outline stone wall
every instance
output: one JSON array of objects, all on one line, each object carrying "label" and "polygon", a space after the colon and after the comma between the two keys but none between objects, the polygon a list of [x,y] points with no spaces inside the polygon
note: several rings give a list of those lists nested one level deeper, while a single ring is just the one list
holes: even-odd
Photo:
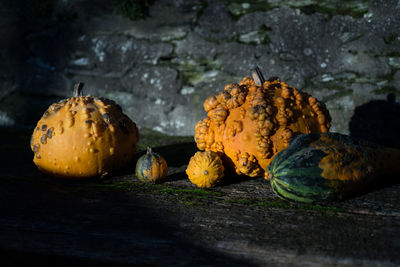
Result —
[{"label": "stone wall", "polygon": [[[132,20],[115,13],[115,1],[59,0],[20,0],[10,3],[0,2],[0,46],[0,125],[32,127],[50,103],[71,95],[73,86],[78,81],[85,82],[85,93],[117,100],[124,110],[139,126],[175,135],[194,135],[194,124],[206,115],[201,106],[206,96],[221,91],[226,83],[237,82],[257,65],[261,68],[265,76],[278,76],[287,83],[311,94],[325,102],[332,115],[332,131],[350,133],[352,125],[359,130],[365,127],[363,120],[354,122],[354,118],[371,117],[364,112],[360,115],[358,111],[370,112],[380,107],[362,108],[372,102],[389,108],[389,114],[400,114],[396,99],[400,94],[400,1],[375,0],[371,1],[303,0],[233,1],[157,0],[152,2],[143,18]],[[371,113],[380,121],[388,114]]]}]

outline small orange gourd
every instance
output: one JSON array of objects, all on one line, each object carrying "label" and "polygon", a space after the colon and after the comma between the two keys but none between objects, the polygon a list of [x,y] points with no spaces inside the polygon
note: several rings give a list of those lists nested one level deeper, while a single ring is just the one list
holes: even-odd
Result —
[{"label": "small orange gourd", "polygon": [[281,81],[276,76],[265,81],[258,67],[253,73],[253,77],[244,77],[240,82],[226,85],[223,92],[208,97],[204,102],[204,108],[207,113],[208,117],[198,122],[195,128],[195,141],[200,150],[219,152],[223,155],[224,164],[227,169],[235,170],[237,174],[242,174],[252,177],[263,175],[267,177],[265,169],[276,154],[287,147],[291,138],[301,133],[322,132],[327,132],[330,126],[330,115],[324,104],[320,102],[315,98]]},{"label": "small orange gourd", "polygon": [[123,113],[121,107],[111,100],[81,95],[83,84],[79,83],[75,88],[75,96],[61,101],[50,106],[39,121],[36,126],[31,139],[31,148],[34,153],[34,162],[41,171],[63,178],[87,178],[97,176],[102,177],[124,165],[134,154],[139,135],[136,125],[130,118]]},{"label": "small orange gourd", "polygon": [[221,182],[224,175],[224,168],[223,163],[218,153],[211,151],[207,151],[203,152],[199,151],[200,152],[196,152],[194,156],[192,156],[187,167],[186,172],[190,181],[199,187],[204,188],[208,188],[213,187]]},{"label": "small orange gourd", "polygon": [[154,153],[150,147],[148,147],[146,154],[140,157],[137,162],[136,167],[136,175],[141,181],[146,182],[156,182],[154,183],[162,182],[168,174],[168,166],[166,161],[160,154]]}]

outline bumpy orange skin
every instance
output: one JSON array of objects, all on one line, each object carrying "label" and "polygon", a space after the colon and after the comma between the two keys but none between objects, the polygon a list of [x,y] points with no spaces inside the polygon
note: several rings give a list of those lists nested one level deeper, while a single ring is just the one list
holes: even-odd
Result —
[{"label": "bumpy orange skin", "polygon": [[104,176],[110,172],[119,168],[133,156],[139,136],[138,130],[134,122],[126,116],[115,102],[107,99],[88,96],[73,97],[51,105],[37,124],[31,139],[31,148],[34,153],[34,162],[40,170],[58,177],[77,179],[98,176]]},{"label": "bumpy orange skin", "polygon": [[194,156],[192,156],[187,167],[186,172],[190,181],[197,186],[201,188],[210,188],[215,186],[219,184],[224,176],[224,168],[223,163],[218,153],[211,151],[207,151],[203,152],[199,151],[200,152],[196,152]]},{"label": "bumpy orange skin", "polygon": [[263,175],[267,178],[265,170],[275,154],[287,147],[291,138],[300,133],[325,132],[329,131],[331,118],[324,104],[320,102],[315,98],[290,86],[276,78],[272,78],[261,85],[256,85],[252,78],[246,77],[238,84],[226,84],[224,91],[217,95],[211,95],[204,101],[204,108],[209,116],[198,123],[195,128],[195,140],[199,149],[209,151],[221,152],[225,154],[224,161],[228,167],[233,168],[237,174],[243,174],[252,177]]}]

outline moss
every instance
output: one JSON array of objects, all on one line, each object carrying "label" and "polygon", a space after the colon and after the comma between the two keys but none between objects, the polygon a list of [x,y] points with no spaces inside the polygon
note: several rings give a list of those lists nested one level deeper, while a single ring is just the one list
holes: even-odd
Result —
[{"label": "moss", "polygon": [[163,146],[168,145],[179,143],[193,142],[194,138],[193,136],[175,136],[169,135],[149,129],[144,127],[140,129],[140,136],[139,141],[137,144],[137,149],[138,151],[145,150],[148,146],[153,147]]},{"label": "moss", "polygon": [[251,0],[245,1],[236,0],[232,1],[225,0],[222,2],[224,2],[232,16],[235,20],[239,19],[242,16],[246,14],[252,13],[257,11],[257,12],[270,10],[273,6],[272,6],[268,3],[272,1],[255,0]]},{"label": "moss", "polygon": [[322,98],[323,103],[324,102],[328,102],[335,99],[340,98],[351,95],[353,94],[353,90],[351,89],[347,90],[342,90],[338,91],[335,93],[326,97]]},{"label": "moss", "polygon": [[325,212],[343,212],[343,210],[337,207],[314,204],[293,203],[282,200],[278,200],[266,198],[236,198],[219,191],[211,189],[189,188],[184,188],[162,184],[144,183],[135,180],[125,181],[106,181],[108,180],[92,185],[98,190],[120,190],[128,192],[135,192],[143,194],[156,194],[163,195],[187,206],[202,206],[207,205],[211,202],[217,203],[219,202],[223,203],[223,202],[240,205],[249,206],[269,208],[274,208],[294,210],[301,210]]},{"label": "moss", "polygon": [[266,11],[278,8],[286,7],[300,9],[303,13],[308,14],[320,13],[327,14],[331,17],[335,15],[346,15],[361,19],[369,10],[369,0],[352,0],[348,1],[332,0],[282,0],[283,1],[269,0],[265,1],[259,0],[246,0],[248,1],[238,0],[230,1],[224,0],[225,5],[234,18],[238,19],[243,15],[255,12]]},{"label": "moss", "polygon": [[260,26],[258,30],[243,34],[238,37],[236,41],[239,43],[249,44],[253,45],[268,44],[270,43],[271,39],[268,33],[272,30],[272,28],[264,24]]},{"label": "moss", "polygon": [[386,86],[382,87],[373,91],[373,93],[381,95],[394,94],[400,94],[400,93],[395,87],[391,86]]},{"label": "moss", "polygon": [[136,178],[131,178],[133,179],[119,181],[111,180],[104,180],[92,185],[97,188],[111,189],[127,191],[132,192],[136,192],[158,194],[163,194],[173,196],[179,196],[200,197],[198,198],[207,197],[221,197],[227,194],[220,192],[211,190],[196,188],[191,189],[189,188],[176,187],[171,185],[151,183],[145,183],[135,179]]},{"label": "moss", "polygon": [[223,201],[227,202],[242,205],[256,206],[260,207],[271,208],[287,209],[304,210],[310,211],[331,212],[343,212],[343,210],[337,207],[331,206],[326,206],[315,204],[307,204],[287,202],[288,201],[263,198],[235,198],[231,199],[227,199]]},{"label": "moss", "polygon": [[[326,0],[322,1],[312,1],[311,0],[312,4],[307,4],[311,1],[290,1],[293,3],[289,6],[299,8],[305,13],[308,14],[316,13],[315,12],[327,14],[331,17],[335,15],[344,15],[351,16],[357,18],[362,18],[364,14],[368,13],[368,0],[363,0],[341,1],[337,0]],[[301,4],[304,3],[304,5]]]},{"label": "moss", "polygon": [[125,181],[106,181],[108,180],[97,183],[92,186],[98,191],[107,191],[114,190],[127,192],[131,192],[141,194],[162,195],[163,199],[172,200],[175,202],[180,203],[186,206],[199,206],[207,205],[211,202],[216,201],[227,194],[221,192],[210,190],[196,188],[192,189],[178,187],[164,184],[146,183],[134,180]]},{"label": "moss", "polygon": [[113,7],[115,13],[118,15],[134,20],[142,19],[148,16],[149,14],[149,7],[153,4],[154,0],[120,0],[116,1]]},{"label": "moss", "polygon": [[194,86],[202,82],[209,80],[211,75],[215,74],[215,71],[219,71],[221,68],[220,62],[218,60],[214,60],[203,57],[194,57],[192,58],[188,58],[184,60],[181,60],[173,62],[174,67],[179,70],[180,77],[183,85],[187,85]]}]

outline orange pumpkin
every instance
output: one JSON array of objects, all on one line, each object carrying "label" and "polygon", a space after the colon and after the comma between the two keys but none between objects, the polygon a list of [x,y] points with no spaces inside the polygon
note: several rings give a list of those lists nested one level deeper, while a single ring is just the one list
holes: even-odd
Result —
[{"label": "orange pumpkin", "polygon": [[239,82],[226,85],[223,92],[208,97],[204,103],[204,109],[208,113],[208,117],[198,122],[195,128],[195,140],[200,150],[220,152],[225,155],[224,159],[225,167],[233,169],[239,174],[243,174],[253,177],[265,174],[265,170],[275,154],[287,147],[291,138],[301,133],[322,132],[328,132],[330,125],[330,115],[324,104],[320,102],[315,98],[288,85],[276,77],[270,78],[266,82],[258,68],[253,73],[253,78],[245,77]]},{"label": "orange pumpkin", "polygon": [[213,187],[219,184],[224,176],[224,167],[222,161],[220,157],[217,152],[207,151],[203,152],[199,151],[200,152],[196,152],[194,156],[192,156],[187,167],[186,172],[190,181],[197,186],[203,188],[208,188]]},{"label": "orange pumpkin", "polygon": [[122,112],[121,108],[113,101],[103,98],[97,98],[90,96],[80,96],[83,84],[79,83],[75,89],[75,96],[51,105],[37,124],[31,139],[31,148],[34,153],[34,162],[41,171],[57,176],[67,178],[85,178],[97,176],[103,177],[110,172],[119,168],[133,156],[139,136],[138,130],[134,122]]}]

